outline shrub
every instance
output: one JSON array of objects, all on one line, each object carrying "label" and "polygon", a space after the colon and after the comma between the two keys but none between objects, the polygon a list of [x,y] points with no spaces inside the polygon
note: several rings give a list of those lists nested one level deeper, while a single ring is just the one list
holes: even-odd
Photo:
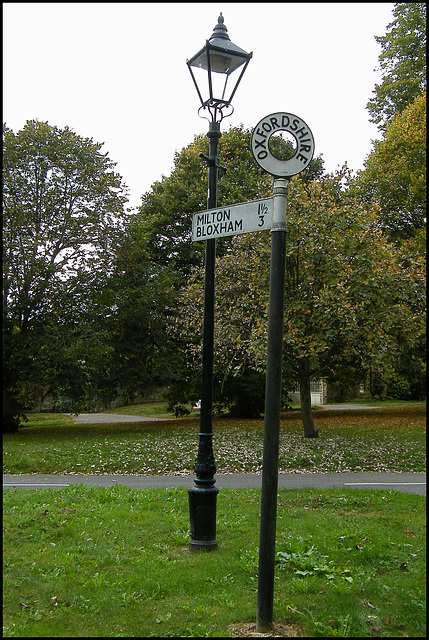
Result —
[{"label": "shrub", "polygon": [[2,418],[3,426],[3,433],[13,433],[17,432],[20,427],[22,426],[22,422],[26,422],[28,421],[27,417],[23,414],[19,413],[11,414],[3,414]]},{"label": "shrub", "polygon": [[389,397],[393,399],[404,400],[411,400],[411,387],[408,381],[404,379],[396,379],[389,383],[387,392]]}]

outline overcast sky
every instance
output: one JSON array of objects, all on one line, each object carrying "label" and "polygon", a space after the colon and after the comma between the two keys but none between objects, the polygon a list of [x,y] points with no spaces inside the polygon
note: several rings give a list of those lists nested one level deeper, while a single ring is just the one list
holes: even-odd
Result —
[{"label": "overcast sky", "polygon": [[175,153],[193,141],[194,134],[206,133],[209,124],[198,116],[199,101],[185,62],[202,47],[210,36],[222,11],[231,42],[254,54],[233,101],[234,114],[222,122],[222,131],[240,124],[252,129],[265,115],[280,111],[293,113],[303,119],[311,129],[315,140],[315,155],[322,153],[327,171],[334,171],[345,162],[354,170],[362,168],[365,157],[371,150],[371,141],[380,137],[376,126],[370,123],[365,106],[381,76],[376,69],[381,49],[373,37],[383,35],[392,18],[394,3],[124,3],[3,3],[3,121],[16,133],[30,119],[37,119],[62,128],[67,125],[80,135],[101,143],[130,189],[130,205],[138,206],[141,197],[155,181],[171,172]]}]

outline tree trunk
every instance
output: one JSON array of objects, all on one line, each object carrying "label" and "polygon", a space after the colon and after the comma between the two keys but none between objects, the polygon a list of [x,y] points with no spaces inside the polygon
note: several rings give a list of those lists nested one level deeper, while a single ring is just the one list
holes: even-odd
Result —
[{"label": "tree trunk", "polygon": [[20,425],[20,416],[19,409],[16,403],[13,398],[11,391],[3,384],[3,394],[2,401],[3,399],[2,416],[2,429],[3,433],[12,433],[17,431]]},{"label": "tree trunk", "polygon": [[311,377],[306,376],[300,379],[300,391],[301,413],[304,430],[304,436],[310,438],[317,438],[319,434],[315,427],[312,415],[311,408],[310,378]]}]

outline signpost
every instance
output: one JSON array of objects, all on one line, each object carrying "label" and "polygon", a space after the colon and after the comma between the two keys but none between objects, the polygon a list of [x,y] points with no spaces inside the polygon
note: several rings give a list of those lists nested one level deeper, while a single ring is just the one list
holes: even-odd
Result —
[{"label": "signpost", "polygon": [[[290,178],[308,168],[314,153],[314,139],[310,129],[302,119],[292,113],[276,112],[261,119],[252,132],[251,147],[254,158],[258,165],[274,177],[273,198],[238,204],[228,207],[211,209],[193,215],[192,236],[194,241],[213,240],[220,237],[271,229],[271,256],[266,380],[264,422],[264,438],[258,582],[257,632],[268,632],[272,625],[273,607],[276,517],[278,484],[278,466],[281,399],[286,250],[286,225],[287,195]],[[272,155],[269,144],[270,137],[280,131],[286,131],[295,138],[297,145],[293,156],[285,161]]]},{"label": "signpost", "polygon": [[[314,153],[314,138],[309,128],[303,120],[294,114],[283,112],[277,112],[264,117],[256,126],[252,132],[251,141],[252,154],[260,167],[275,177],[288,178],[303,171],[310,163]],[[293,156],[287,160],[280,160],[273,155],[269,148],[269,138],[279,131],[286,131],[294,137],[297,143],[297,147]]]},{"label": "signpost", "polygon": [[266,229],[271,229],[271,222],[273,207],[273,198],[268,198],[244,203],[240,203],[229,207],[214,209],[198,213],[193,216],[192,227],[192,237],[193,241],[205,240],[258,231]]},{"label": "signpost", "polygon": [[[258,578],[257,631],[263,633],[271,629],[273,615],[275,544],[278,479],[278,464],[282,374],[286,250],[286,224],[287,196],[290,177],[303,171],[310,163],[314,153],[314,141],[311,131],[303,120],[291,113],[278,112],[267,116],[258,123],[252,132],[251,143],[252,152],[257,163],[274,177],[271,257],[266,380],[265,399],[262,485]],[[271,153],[268,139],[274,134],[282,130],[292,134],[298,144],[293,156],[287,160],[280,160]]]}]

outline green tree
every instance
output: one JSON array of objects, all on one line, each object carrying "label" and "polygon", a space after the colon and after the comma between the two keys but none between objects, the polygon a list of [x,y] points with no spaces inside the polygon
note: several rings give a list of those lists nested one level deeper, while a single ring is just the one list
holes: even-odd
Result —
[{"label": "green tree", "polygon": [[379,208],[384,231],[393,239],[402,240],[415,236],[417,230],[425,229],[426,217],[426,90],[406,107],[402,112],[395,115],[387,126],[382,140],[375,142],[374,149],[367,157],[364,170],[358,174],[354,187],[362,201],[368,205],[376,204]]},{"label": "green tree", "polygon": [[109,368],[104,380],[105,393],[111,396],[120,395],[123,401],[129,402],[149,388],[165,384],[170,378],[170,363],[172,359],[169,342],[166,335],[166,323],[173,307],[176,293],[173,283],[174,279],[169,267],[161,267],[153,263],[147,254],[147,246],[142,236],[142,229],[138,219],[133,218],[117,253],[113,274],[109,284],[112,294],[110,312],[105,322],[110,347]]},{"label": "green tree", "polygon": [[[422,332],[422,294],[424,290],[422,266],[416,259],[405,264],[401,251],[388,243],[381,231],[376,211],[363,209],[343,188],[344,172],[306,184],[299,178],[292,179],[289,191],[285,312],[284,367],[286,381],[293,380],[301,385],[301,409],[305,437],[317,436],[311,412],[310,380],[338,375],[340,371],[357,376],[366,368],[376,369],[386,375],[393,370],[398,357],[400,340],[408,340],[411,344]],[[215,338],[215,374],[220,387],[230,376],[237,377],[249,369],[264,372],[266,355],[270,246],[268,232],[234,236],[230,251],[217,261],[217,299]],[[181,308],[172,327],[173,334],[187,336],[186,359],[189,367],[187,381],[191,380],[200,362],[199,338],[201,330],[202,304],[201,279],[197,276],[182,293]]]},{"label": "green tree", "polygon": [[62,129],[32,119],[16,134],[4,125],[3,151],[3,392],[6,429],[15,429],[19,425],[18,410],[19,401],[31,403],[34,390],[39,386],[53,394],[60,389],[81,394],[87,382],[89,361],[96,357],[105,358],[105,346],[100,344],[101,333],[95,325],[106,303],[106,286],[119,238],[124,231],[126,216],[124,209],[126,190],[119,175],[114,172],[114,164],[101,150],[102,145],[81,137],[67,127]]},{"label": "green tree", "polygon": [[[147,248],[147,254],[154,264],[164,268],[168,266],[176,276],[176,283],[179,287],[188,277],[193,267],[203,262],[204,244],[192,242],[192,215],[207,208],[207,167],[200,157],[200,153],[208,154],[208,141],[206,135],[195,136],[193,142],[175,155],[172,174],[154,183],[150,191],[144,194],[139,211],[138,221],[140,238]],[[269,196],[272,188],[272,178],[258,167],[252,156],[249,143],[251,131],[242,127],[232,127],[221,135],[219,150],[220,161],[227,171],[220,171],[218,190],[218,203],[220,207]],[[313,179],[323,173],[323,162],[320,157],[312,160],[305,174],[307,180]],[[230,239],[222,239],[217,242],[217,255],[223,255],[230,245]],[[282,142],[277,140],[277,146]]]},{"label": "green tree", "polygon": [[[384,232],[388,238],[401,246],[404,253],[404,263],[409,264],[406,254],[412,254],[411,262],[417,259],[423,262],[426,255],[426,89],[414,99],[410,97],[407,105],[391,117],[384,130],[382,139],[374,143],[374,148],[365,161],[365,169],[359,173],[349,186],[365,206],[378,208],[380,220]],[[425,334],[422,334],[416,344],[411,345],[406,341],[401,341],[402,351],[396,377],[398,384],[408,384],[412,397],[417,399],[425,396],[426,380],[426,349]],[[377,374],[370,379],[377,381]],[[393,378],[394,388],[396,383]]]},{"label": "green tree", "polygon": [[380,67],[383,72],[382,82],[374,87],[374,95],[369,101],[367,105],[371,121],[379,125],[380,130],[384,131],[387,125],[395,115],[400,113],[418,96],[426,89],[426,3],[395,3],[393,13],[394,19],[387,27],[386,35],[374,37],[381,46],[382,50],[379,59]]},{"label": "green tree", "polygon": [[[168,275],[175,288],[180,289],[196,269],[204,262],[204,243],[194,243],[191,237],[192,215],[207,208],[207,167],[199,155],[208,153],[207,136],[195,136],[193,143],[176,153],[172,174],[153,184],[151,191],[143,195],[143,201],[132,227],[139,240],[139,246],[152,265],[154,279],[158,274]],[[219,172],[218,201],[220,207],[250,200],[267,197],[272,194],[272,178],[256,164],[250,150],[251,131],[242,127],[232,127],[222,134],[220,141],[220,162],[227,169]],[[241,371],[241,376],[230,379],[227,386],[222,380],[218,382],[217,407],[234,406],[242,415],[246,412],[252,415],[263,407],[263,376],[248,368]],[[184,373],[187,369],[187,362],[183,355],[194,339],[190,334],[178,337],[177,333],[171,343],[171,366],[172,376],[169,396],[171,407],[196,400],[200,395],[199,382],[200,370],[194,370],[189,377]],[[323,173],[323,161],[320,156],[313,159],[303,175],[303,179],[307,182],[315,179]],[[289,158],[293,147],[289,142],[277,137],[271,139],[273,152]],[[222,256],[230,252],[231,238],[217,240],[217,255]],[[167,306],[174,315],[174,304]],[[262,387],[262,393],[255,392],[257,387]],[[196,349],[200,349],[198,336]],[[226,397],[227,389],[230,397]]]}]

